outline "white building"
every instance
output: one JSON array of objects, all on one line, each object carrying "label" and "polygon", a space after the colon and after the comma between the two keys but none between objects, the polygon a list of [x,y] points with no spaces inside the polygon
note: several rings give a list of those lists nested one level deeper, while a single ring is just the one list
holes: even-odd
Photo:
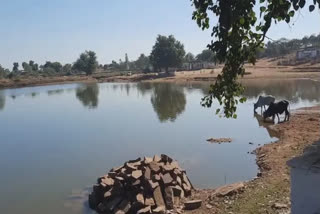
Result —
[{"label": "white building", "polygon": [[320,49],[315,48],[317,47],[310,46],[309,47],[303,48],[297,51],[296,55],[296,59],[299,60],[310,59],[314,59],[318,57],[320,57]]},{"label": "white building", "polygon": [[320,214],[320,141],[306,148],[302,156],[291,159],[287,163],[291,168],[291,214]]}]

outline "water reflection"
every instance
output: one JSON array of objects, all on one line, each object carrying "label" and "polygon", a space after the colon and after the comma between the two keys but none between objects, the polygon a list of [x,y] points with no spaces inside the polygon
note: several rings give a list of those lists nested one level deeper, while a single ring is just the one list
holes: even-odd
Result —
[{"label": "water reflection", "polygon": [[3,91],[0,91],[0,110],[3,110],[5,106],[5,95]]},{"label": "water reflection", "polygon": [[[47,92],[48,96],[54,95],[58,95],[63,93],[65,90],[63,89],[57,89],[55,90],[48,90]],[[71,90],[73,90],[72,88]]]},{"label": "water reflection", "polygon": [[263,118],[260,114],[256,113],[254,113],[254,117],[255,117],[258,123],[259,127],[263,127],[267,130],[270,137],[273,138],[279,138],[279,134],[274,130],[271,127],[270,129],[270,125],[271,125],[275,124],[273,122],[269,123],[271,122],[265,122]]},{"label": "water reflection", "polygon": [[82,102],[83,106],[88,107],[86,108],[92,109],[97,108],[98,104],[98,99],[99,89],[98,84],[95,83],[95,84],[84,85],[83,87],[80,87],[76,89],[76,97]]},{"label": "water reflection", "polygon": [[160,121],[163,122],[170,120],[172,122],[176,120],[177,116],[181,114],[185,109],[186,102],[186,98],[184,93],[183,88],[173,84],[155,84],[154,86],[153,93],[151,97],[151,102],[154,110],[157,114]]},{"label": "water reflection", "polygon": [[318,82],[312,81],[306,79],[288,80],[276,80],[270,79],[272,80],[265,80],[261,81],[257,80],[247,80],[243,82],[245,86],[245,90],[244,95],[248,98],[256,98],[260,93],[269,94],[275,96],[277,100],[281,99],[285,99],[290,101],[296,103],[301,99],[312,101],[320,101],[320,97],[319,95],[320,89],[320,85]]}]

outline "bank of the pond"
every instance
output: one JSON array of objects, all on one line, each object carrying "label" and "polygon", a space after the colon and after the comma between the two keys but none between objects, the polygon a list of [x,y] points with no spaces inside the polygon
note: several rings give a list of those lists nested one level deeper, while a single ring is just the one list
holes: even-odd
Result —
[{"label": "bank of the pond", "polygon": [[206,213],[250,214],[263,213],[290,213],[290,172],[286,162],[290,159],[301,154],[304,148],[320,139],[320,106],[299,109],[294,112],[289,122],[271,126],[279,134],[279,140],[273,143],[267,144],[255,150],[257,158],[257,163],[260,169],[259,177],[245,183],[245,188],[240,191],[236,194],[232,194],[224,197],[211,197],[215,190],[197,190],[194,196],[200,198],[205,202],[201,208],[201,210],[197,210],[193,212],[186,212],[199,214]]},{"label": "bank of the pond", "polygon": [[[181,71],[177,72],[173,75],[160,75],[149,73],[151,74],[135,74],[130,76],[120,75],[117,73],[112,73],[106,72],[96,73],[90,76],[81,75],[50,77],[21,77],[10,79],[0,79],[0,88],[13,88],[31,86],[59,84],[71,83],[110,82],[139,82],[143,81],[160,82],[185,82],[196,81],[211,82],[215,80],[222,70],[222,66],[218,66],[214,69],[207,69],[192,71]],[[268,59],[258,60],[255,66],[249,65],[245,65],[246,73],[241,79],[289,79],[287,78],[297,79],[306,78],[316,80],[320,80],[320,64],[310,65],[312,64],[305,64],[298,66],[278,66],[276,61],[271,61]]]}]

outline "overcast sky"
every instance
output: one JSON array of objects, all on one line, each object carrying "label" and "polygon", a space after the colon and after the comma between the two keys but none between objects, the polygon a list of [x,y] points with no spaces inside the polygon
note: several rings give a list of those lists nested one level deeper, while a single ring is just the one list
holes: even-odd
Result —
[{"label": "overcast sky", "polygon": [[[60,0],[0,0],[0,64],[11,69],[12,63],[33,60],[41,65],[46,61],[59,61],[63,63],[73,63],[83,50],[91,50],[95,51],[101,64],[109,63],[113,60],[124,59],[125,53],[128,53],[129,59],[134,61],[142,53],[149,54],[158,34],[167,35],[172,34],[185,45],[186,51],[196,54],[203,50],[210,41],[210,31],[201,31],[191,19],[193,9],[189,0]],[[273,28],[267,35],[273,39],[278,39],[282,37],[291,38],[301,38],[306,35],[316,34],[320,33],[320,12],[316,10],[310,14],[306,7],[296,19],[295,25],[291,26],[284,23]]]}]

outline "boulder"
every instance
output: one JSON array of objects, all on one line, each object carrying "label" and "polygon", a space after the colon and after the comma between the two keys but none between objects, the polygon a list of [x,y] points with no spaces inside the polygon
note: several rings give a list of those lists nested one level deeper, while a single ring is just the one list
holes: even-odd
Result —
[{"label": "boulder", "polygon": [[188,201],[184,203],[185,209],[187,210],[191,210],[198,209],[200,206],[201,208],[202,200],[191,200],[193,201]]}]

